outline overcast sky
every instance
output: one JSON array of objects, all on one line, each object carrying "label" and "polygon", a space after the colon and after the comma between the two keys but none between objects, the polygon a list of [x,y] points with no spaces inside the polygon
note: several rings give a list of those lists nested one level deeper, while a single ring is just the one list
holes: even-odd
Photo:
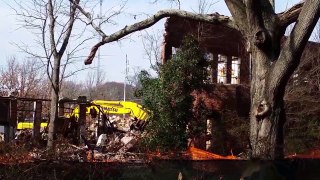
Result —
[{"label": "overcast sky", "polygon": [[[105,73],[107,81],[113,81],[122,82],[124,78],[125,66],[125,58],[127,54],[129,62],[129,74],[132,74],[134,68],[146,69],[150,69],[150,64],[144,55],[144,52],[141,37],[146,31],[142,31],[133,34],[128,38],[116,43],[111,43],[106,45],[101,48],[101,56],[102,54],[100,70]],[[7,4],[13,2],[10,0],[0,0],[0,37],[1,41],[0,46],[0,67],[5,67],[5,60],[12,55],[22,59],[27,56],[19,50],[13,43],[23,43],[30,44],[32,49],[32,44],[35,37],[25,29],[19,28],[18,22],[14,12]],[[128,1],[124,9],[125,13],[114,19],[118,25],[116,26],[102,26],[106,33],[112,33],[126,25],[134,23],[147,17],[148,15],[156,13],[158,10],[170,8],[177,8],[177,5],[166,0],[158,0],[158,2],[154,4],[150,3],[154,0],[128,0]],[[211,7],[209,12],[217,12],[224,15],[230,15],[230,14],[223,0],[208,0],[208,2],[215,2],[215,4]],[[289,8],[300,0],[276,0],[276,11],[279,12]],[[181,0],[181,9],[190,11],[197,12],[197,8],[198,0]],[[115,7],[119,4],[120,0],[104,0],[103,5],[103,10],[109,9],[111,7]],[[87,70],[87,71],[83,71],[72,77],[70,80],[84,81],[88,71],[97,72],[95,70]],[[148,29],[149,33],[160,31],[162,32],[164,27],[164,20],[162,20],[153,27]],[[83,59],[73,66],[72,69],[78,69],[84,67]],[[90,46],[94,44],[93,42],[89,44],[87,49],[82,52],[84,57],[88,54]],[[90,67],[94,67],[98,64],[96,59]],[[137,15],[134,19],[133,15]],[[92,27],[88,27],[89,30]]]}]

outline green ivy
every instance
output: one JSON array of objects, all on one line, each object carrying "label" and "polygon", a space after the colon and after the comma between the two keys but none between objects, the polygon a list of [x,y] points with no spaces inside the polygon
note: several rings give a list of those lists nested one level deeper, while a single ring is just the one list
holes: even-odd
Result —
[{"label": "green ivy", "polygon": [[[187,148],[187,140],[190,136],[194,136],[204,130],[205,117],[201,119],[193,113],[193,97],[191,94],[194,90],[198,90],[202,89],[207,79],[207,68],[208,64],[196,41],[189,37],[183,41],[182,46],[172,58],[164,65],[160,66],[160,72],[156,78],[151,76],[148,72],[142,71],[139,76],[139,80],[142,88],[137,91],[136,95],[143,99],[143,105],[147,108],[152,111],[152,117],[149,124],[146,129],[147,135],[143,142],[149,149],[172,150],[179,150]],[[192,129],[187,127],[188,124],[192,125]]]}]

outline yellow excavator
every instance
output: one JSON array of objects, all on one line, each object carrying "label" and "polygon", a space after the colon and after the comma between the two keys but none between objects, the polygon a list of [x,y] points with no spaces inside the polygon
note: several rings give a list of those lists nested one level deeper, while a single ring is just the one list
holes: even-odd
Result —
[{"label": "yellow excavator", "polygon": [[[125,115],[130,117],[136,120],[136,125],[140,127],[139,128],[143,129],[147,122],[150,116],[150,112],[139,104],[134,102],[128,101],[114,101],[98,100],[94,100],[92,101],[87,103],[86,112],[87,115],[98,114],[99,112],[103,114],[108,116],[115,115]],[[17,126],[17,130],[28,129],[32,129],[33,127],[33,122],[19,122]],[[78,118],[79,116],[79,107],[77,104],[74,109],[70,112],[72,113],[67,113],[64,115],[66,119],[73,117]],[[47,123],[42,121],[41,126],[43,128],[47,127]]]},{"label": "yellow excavator", "polygon": [[[98,100],[94,100],[92,101],[91,102],[91,106],[88,106],[86,110],[86,114],[91,114],[94,110],[98,112],[102,110],[104,114],[109,115],[120,115],[124,114],[137,119],[141,121],[147,121],[149,117],[149,111],[141,106],[141,105],[134,102],[126,101],[114,101]],[[67,117],[69,117],[73,116],[78,117],[79,113],[79,107],[77,106],[72,112],[72,113],[67,115]]]}]

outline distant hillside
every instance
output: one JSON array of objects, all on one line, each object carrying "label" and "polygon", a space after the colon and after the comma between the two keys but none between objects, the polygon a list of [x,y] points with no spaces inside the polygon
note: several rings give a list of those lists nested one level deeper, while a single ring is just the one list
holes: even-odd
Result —
[{"label": "distant hillside", "polygon": [[[98,91],[95,98],[98,99],[118,100],[123,100],[124,96],[124,85],[123,83],[115,82],[107,82],[97,88],[97,92]],[[127,84],[126,87],[126,98],[127,100],[136,98],[134,96],[134,94],[135,88],[132,86]]]},{"label": "distant hillside", "polygon": [[[79,96],[87,96],[87,99],[95,99],[116,100],[123,100],[124,96],[124,84],[119,82],[107,82],[103,83],[100,85],[91,87],[87,85],[81,83],[77,84],[77,83],[70,81],[66,81],[61,89],[61,97],[76,98]],[[135,87],[127,84],[126,87],[126,100],[133,100],[137,99],[134,96]]]}]

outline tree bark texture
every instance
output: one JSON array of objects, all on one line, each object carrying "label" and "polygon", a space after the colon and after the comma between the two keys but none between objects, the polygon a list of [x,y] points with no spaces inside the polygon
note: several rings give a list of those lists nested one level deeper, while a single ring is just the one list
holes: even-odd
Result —
[{"label": "tree bark texture", "polygon": [[50,118],[48,134],[48,140],[47,145],[48,149],[52,149],[54,147],[54,143],[55,125],[56,120],[58,117],[58,109],[59,91],[59,87],[60,77],[59,79],[60,73],[60,63],[61,59],[57,58],[54,58],[54,63],[52,75],[52,88],[51,95],[50,114]]},{"label": "tree bark texture", "polygon": [[[252,56],[253,62],[252,67],[251,94],[250,129],[250,139],[252,150],[252,158],[269,159],[277,159],[283,157],[283,127],[286,120],[285,115],[284,107],[283,96],[271,93],[270,92],[270,85],[269,83],[272,76],[270,76],[270,63],[265,63],[272,61],[266,57],[265,53],[259,50],[255,50]],[[282,86],[283,90],[284,90],[285,86]]]},{"label": "tree bark texture", "polygon": [[305,3],[298,17],[294,14],[288,18],[291,22],[293,17],[299,18],[291,34],[281,48],[280,45],[280,39],[284,34],[283,25],[278,16],[274,12],[274,8],[269,0],[247,0],[245,2],[246,10],[247,24],[247,29],[250,29],[244,35],[250,47],[248,49],[252,56],[251,102],[250,125],[250,139],[252,150],[252,158],[267,159],[280,159],[284,157],[283,147],[284,143],[283,138],[283,129],[286,118],[283,99],[285,88],[290,77],[299,64],[300,59],[304,48],[319,17],[319,1],[315,0],[310,0]]}]

